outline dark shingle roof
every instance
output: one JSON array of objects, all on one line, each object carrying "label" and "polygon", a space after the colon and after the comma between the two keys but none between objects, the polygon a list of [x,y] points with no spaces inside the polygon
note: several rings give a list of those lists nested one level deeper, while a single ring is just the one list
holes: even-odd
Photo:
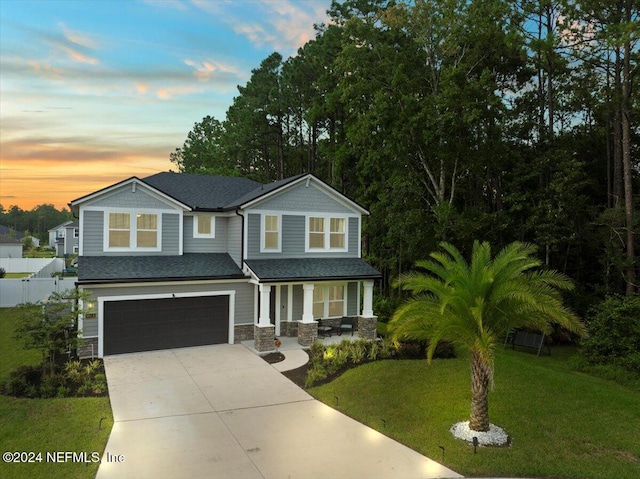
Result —
[{"label": "dark shingle roof", "polygon": [[[0,236],[10,236],[8,237],[13,236],[14,238],[19,240],[25,237],[24,233],[17,231],[3,225],[0,225]],[[12,235],[12,231],[13,231],[13,235]]]},{"label": "dark shingle roof", "polygon": [[372,279],[378,278],[382,275],[375,269],[360,258],[301,258],[299,259],[280,259],[244,260],[247,265],[261,281],[320,280]]},{"label": "dark shingle roof", "polygon": [[153,281],[170,280],[180,280],[234,278],[244,278],[243,273],[227,253],[204,253],[198,254],[192,253],[179,256],[83,256],[78,258],[78,283],[122,282]]},{"label": "dark shingle roof", "polygon": [[261,184],[247,178],[237,177],[225,177],[179,173],[163,172],[142,179],[144,182],[159,190],[175,199],[196,209],[212,210],[224,208],[234,204],[237,199],[244,196],[253,191],[262,188]]}]

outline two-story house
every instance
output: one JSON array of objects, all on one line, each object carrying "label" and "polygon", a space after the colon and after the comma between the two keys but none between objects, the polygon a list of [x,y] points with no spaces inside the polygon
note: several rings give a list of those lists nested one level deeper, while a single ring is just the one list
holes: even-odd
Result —
[{"label": "two-story house", "polygon": [[368,211],[312,175],[306,174],[264,185],[245,178],[205,176],[173,173],[160,173],[143,179],[133,177],[72,201],[69,205],[79,220],[79,237],[78,287],[91,292],[80,325],[83,342],[81,353],[101,356],[129,352],[254,340],[257,351],[273,350],[275,336],[297,336],[300,344],[309,345],[317,338],[317,318],[338,323],[345,317],[357,318],[358,335],[374,339],[377,320],[372,310],[373,284],[380,273],[361,259],[362,218]]},{"label": "two-story house", "polygon": [[56,256],[61,257],[79,253],[79,225],[77,221],[67,221],[48,230],[49,236],[49,246],[56,251]]}]

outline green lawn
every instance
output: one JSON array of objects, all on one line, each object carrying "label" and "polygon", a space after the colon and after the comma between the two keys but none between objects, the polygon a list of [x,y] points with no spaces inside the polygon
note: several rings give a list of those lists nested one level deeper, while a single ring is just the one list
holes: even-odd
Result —
[{"label": "green lawn", "polygon": [[496,359],[495,388],[489,396],[491,422],[506,429],[513,439],[509,448],[479,448],[476,455],[466,442],[453,438],[449,431],[452,424],[468,418],[471,398],[469,365],[466,356],[448,360],[435,360],[430,367],[426,361],[396,360],[379,361],[350,370],[331,383],[309,390],[312,395],[324,402],[435,460],[442,462],[442,445],[445,449],[445,465],[466,476],[514,476],[558,478],[637,479],[640,475],[640,392],[603,380],[571,371],[567,365],[567,358],[574,350],[555,348],[551,357],[540,357],[521,351],[499,350]]},{"label": "green lawn", "polygon": [[6,273],[5,276],[6,279],[16,279],[28,277],[31,273],[25,272],[15,272],[11,273]]},{"label": "green lawn", "polygon": [[[46,453],[58,451],[85,452],[89,453],[95,451],[101,454],[104,450],[113,421],[108,398],[21,399],[0,396],[0,452],[11,451],[42,452],[42,463],[10,464],[0,461],[0,478],[71,478],[86,479],[93,478],[97,470],[97,464],[61,463],[46,463]],[[12,308],[1,308],[0,313],[0,380],[4,379],[12,369],[21,364],[38,364],[39,352],[22,350],[13,338],[15,319]],[[104,418],[100,429],[100,421]]]}]

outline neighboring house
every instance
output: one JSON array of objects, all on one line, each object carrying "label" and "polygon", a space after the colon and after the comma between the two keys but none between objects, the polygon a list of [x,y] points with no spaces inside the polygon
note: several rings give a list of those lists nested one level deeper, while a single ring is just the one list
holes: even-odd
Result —
[{"label": "neighboring house", "polygon": [[377,321],[372,309],[373,282],[381,274],[361,259],[362,218],[368,211],[312,175],[307,174],[264,185],[245,178],[205,176],[173,173],[160,173],[143,179],[133,177],[75,200],[69,204],[79,221],[78,287],[91,292],[85,310],[92,311],[80,319],[84,355],[94,352],[99,356],[138,351],[253,340],[258,351],[273,350],[275,336],[297,336],[300,344],[309,345],[317,338],[317,318],[323,318],[337,327],[344,317],[356,318],[360,336],[374,339]]},{"label": "neighboring house", "polygon": [[73,254],[78,254],[79,250],[79,223],[76,221],[68,221],[48,230],[49,234],[49,246],[55,250],[57,256],[61,257]]},{"label": "neighboring house", "polygon": [[23,244],[20,240],[10,236],[6,235],[0,235],[0,258],[22,258],[23,248]]},{"label": "neighboring house", "polygon": [[0,225],[0,236],[5,236],[13,238],[18,240],[24,242],[25,238],[31,238],[33,246],[38,247],[40,243],[40,239],[35,237],[28,235],[30,236],[24,235],[26,234],[12,229],[3,225]]}]

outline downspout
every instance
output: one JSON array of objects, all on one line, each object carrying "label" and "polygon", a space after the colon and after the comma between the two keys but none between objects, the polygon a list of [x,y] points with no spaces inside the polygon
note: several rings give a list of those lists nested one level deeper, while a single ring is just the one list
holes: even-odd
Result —
[{"label": "downspout", "polygon": [[244,263],[244,223],[245,219],[244,215],[239,213],[239,209],[236,209],[235,212],[240,218],[241,216],[241,269],[243,269]]}]

